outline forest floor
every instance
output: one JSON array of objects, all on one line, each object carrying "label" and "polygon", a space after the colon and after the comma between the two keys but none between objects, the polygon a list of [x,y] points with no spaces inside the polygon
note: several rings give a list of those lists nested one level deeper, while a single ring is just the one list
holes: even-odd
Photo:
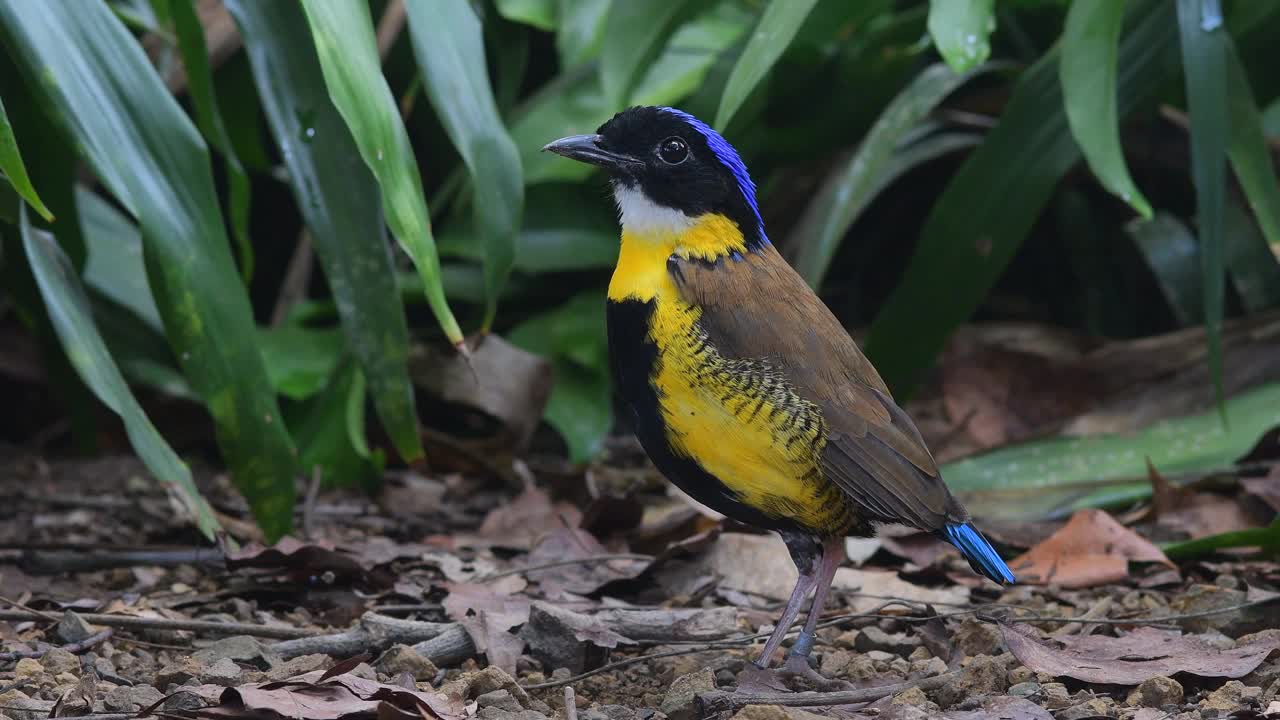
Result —
[{"label": "forest floor", "polygon": [[[1086,510],[1038,521],[980,520],[983,531],[1005,554],[1021,582],[1003,589],[975,575],[958,554],[932,536],[890,528],[874,539],[851,539],[812,654],[813,668],[828,681],[814,691],[806,678],[754,671],[751,665],[791,588],[796,573],[779,538],[716,517],[672,492],[631,439],[612,439],[602,459],[583,469],[535,452],[516,460],[485,452],[432,451],[433,471],[392,470],[377,495],[307,484],[289,537],[267,546],[226,475],[196,466],[197,481],[228,533],[215,548],[197,534],[168,495],[131,456],[59,460],[0,446],[0,720],[82,716],[116,720],[139,716],[322,720],[442,718],[628,720],[859,718],[1208,720],[1229,717],[1280,717],[1280,562],[1252,551],[1223,551],[1173,563],[1156,543],[1266,524],[1280,509],[1280,432],[1272,430],[1253,447],[1250,473],[1207,473],[1204,483],[1171,482],[1151,470],[1152,498],[1115,511]],[[1015,351],[984,349],[944,363],[941,381],[908,407],[940,461],[1024,439],[1097,407],[1110,430],[1125,430],[1119,407],[1134,408],[1140,423],[1189,411],[1188,392],[1203,406],[1206,387],[1195,352],[1150,352],[1151,344],[1079,354],[1077,364],[1034,360],[1025,348],[1063,346],[1044,337]],[[1268,377],[1280,354],[1255,343],[1233,353],[1229,392]],[[1116,370],[1125,366],[1166,375],[1156,389]],[[1200,347],[1194,336],[1175,347]]]}]

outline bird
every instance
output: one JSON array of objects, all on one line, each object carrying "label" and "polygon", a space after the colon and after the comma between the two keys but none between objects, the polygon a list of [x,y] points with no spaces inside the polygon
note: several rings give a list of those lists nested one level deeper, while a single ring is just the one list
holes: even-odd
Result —
[{"label": "bird", "polygon": [[621,247],[606,295],[607,334],[612,382],[642,447],[660,472],[693,499],[734,520],[779,534],[799,572],[794,589],[755,665],[767,669],[811,591],[813,600],[804,625],[788,653],[785,668],[807,663],[819,618],[837,568],[846,560],[845,538],[872,536],[882,524],[903,524],[934,533],[957,548],[976,572],[1002,585],[1016,581],[1006,563],[973,524],[966,508],[948,489],[920,432],[843,326],[769,240],[757,203],[755,186],[741,157],[719,132],[687,112],[666,106],[633,106],[618,113],[590,134],[568,136],[546,144],[542,150],[601,168],[607,173],[621,228]]}]

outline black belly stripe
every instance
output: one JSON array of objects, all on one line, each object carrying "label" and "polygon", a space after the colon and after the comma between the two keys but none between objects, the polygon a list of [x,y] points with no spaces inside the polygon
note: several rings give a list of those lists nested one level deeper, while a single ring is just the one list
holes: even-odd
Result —
[{"label": "black belly stripe", "polygon": [[608,300],[606,311],[611,368],[616,392],[629,412],[637,438],[659,471],[683,491],[710,508],[738,521],[767,529],[814,532],[789,518],[768,515],[739,501],[736,493],[692,459],[674,453],[668,441],[657,392],[651,381],[655,369],[661,361],[657,347],[649,338],[650,322],[653,311],[653,302]]}]

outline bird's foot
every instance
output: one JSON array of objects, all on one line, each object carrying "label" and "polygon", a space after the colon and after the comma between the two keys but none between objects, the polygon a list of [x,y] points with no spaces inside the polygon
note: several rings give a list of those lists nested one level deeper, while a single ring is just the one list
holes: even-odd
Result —
[{"label": "bird's foot", "polygon": [[812,634],[802,632],[791,649],[783,665],[775,670],[754,663],[738,675],[739,691],[756,692],[776,691],[793,692],[815,691],[826,692],[854,689],[853,685],[845,681],[826,679],[809,665],[809,654],[815,639]]},{"label": "bird's foot", "polygon": [[809,658],[805,655],[793,654],[788,655],[783,665],[778,671],[789,687],[796,691],[802,691],[811,690],[821,692],[831,692],[854,689],[854,685],[842,680],[825,678],[809,665]]}]

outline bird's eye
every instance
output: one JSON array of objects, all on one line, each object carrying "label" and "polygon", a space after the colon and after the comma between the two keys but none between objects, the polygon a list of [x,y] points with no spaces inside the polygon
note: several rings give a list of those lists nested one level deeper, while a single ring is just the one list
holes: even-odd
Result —
[{"label": "bird's eye", "polygon": [[658,147],[658,153],[660,158],[666,163],[672,165],[676,165],[685,161],[689,156],[689,149],[685,141],[678,137],[669,137],[661,142]]}]

